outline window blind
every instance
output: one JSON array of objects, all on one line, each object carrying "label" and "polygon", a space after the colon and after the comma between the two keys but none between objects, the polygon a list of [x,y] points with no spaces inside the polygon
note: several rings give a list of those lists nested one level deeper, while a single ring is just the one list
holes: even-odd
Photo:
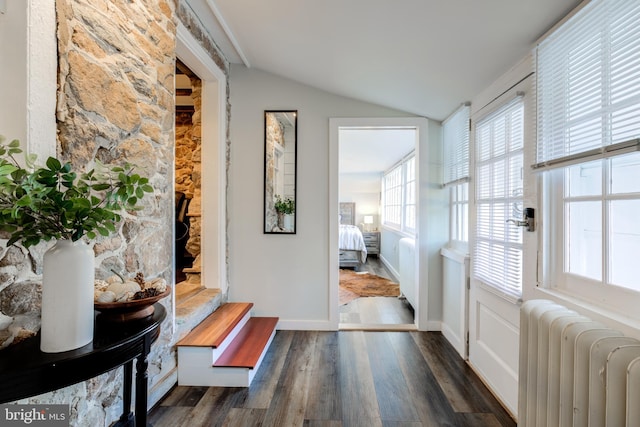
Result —
[{"label": "window blind", "polygon": [[521,298],[522,290],[522,227],[518,227],[506,222],[509,218],[522,219],[523,188],[524,106],[523,97],[518,97],[477,123],[475,135],[476,151],[476,220],[474,261],[473,276],[500,293],[515,299]]},{"label": "window blind", "polygon": [[469,177],[469,104],[465,104],[450,116],[443,123],[444,164],[443,173],[443,182],[445,186],[456,183],[468,181]]},{"label": "window blind", "polygon": [[632,143],[640,137],[640,44],[640,3],[636,0],[593,0],[538,45],[536,50],[537,154],[535,169],[545,169],[568,165],[582,159],[589,160],[639,149],[637,144]]}]

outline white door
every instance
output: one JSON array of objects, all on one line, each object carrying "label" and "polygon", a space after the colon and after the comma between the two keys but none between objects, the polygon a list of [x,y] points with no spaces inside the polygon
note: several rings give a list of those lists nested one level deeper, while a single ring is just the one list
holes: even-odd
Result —
[{"label": "white door", "polygon": [[471,282],[469,298],[469,362],[513,415],[517,414],[518,401],[519,307],[522,295],[524,248],[524,240],[536,233],[528,233],[525,228],[510,220],[522,220],[524,207],[532,207],[529,191],[535,192],[535,187],[525,190],[525,185],[530,182],[525,161],[526,145],[531,139],[525,133],[529,93],[515,92],[528,89],[529,83],[525,80],[481,110],[472,114],[472,185],[473,203],[470,209],[471,223]]}]

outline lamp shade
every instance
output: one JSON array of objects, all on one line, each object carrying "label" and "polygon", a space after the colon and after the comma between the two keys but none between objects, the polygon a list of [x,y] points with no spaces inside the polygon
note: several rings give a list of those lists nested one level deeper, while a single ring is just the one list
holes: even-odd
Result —
[{"label": "lamp shade", "polygon": [[364,223],[367,224],[373,224],[373,216],[369,215],[365,215],[364,218]]}]

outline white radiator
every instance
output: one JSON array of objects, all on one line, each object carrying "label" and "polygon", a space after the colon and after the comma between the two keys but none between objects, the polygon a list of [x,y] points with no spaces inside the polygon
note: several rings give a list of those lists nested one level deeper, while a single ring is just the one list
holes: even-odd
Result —
[{"label": "white radiator", "polygon": [[518,412],[518,427],[566,427],[597,426],[615,427],[619,426],[640,427],[640,342],[553,302],[545,300],[531,300],[522,305],[520,315],[519,403]]},{"label": "white radiator", "polygon": [[415,250],[415,240],[411,238],[402,238],[399,242],[399,250],[398,254],[399,258],[399,269],[400,291],[415,310],[416,285],[415,272],[416,263]]}]

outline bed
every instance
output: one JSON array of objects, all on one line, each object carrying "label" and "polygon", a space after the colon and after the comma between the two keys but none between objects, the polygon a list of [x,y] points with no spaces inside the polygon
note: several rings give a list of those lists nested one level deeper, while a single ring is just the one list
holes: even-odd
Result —
[{"label": "bed", "polygon": [[355,268],[366,262],[367,252],[366,247],[362,233],[358,227],[354,225],[355,219],[355,203],[340,203],[339,247],[339,264],[340,268]]}]

